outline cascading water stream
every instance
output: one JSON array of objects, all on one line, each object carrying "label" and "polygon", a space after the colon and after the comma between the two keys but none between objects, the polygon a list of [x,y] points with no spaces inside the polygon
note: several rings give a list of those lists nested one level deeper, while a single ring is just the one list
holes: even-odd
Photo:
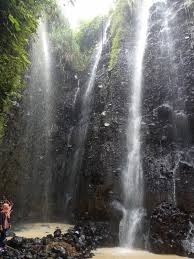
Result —
[{"label": "cascading water stream", "polygon": [[[84,146],[88,128],[89,122],[90,112],[91,114],[92,97],[93,89],[95,84],[96,74],[98,66],[101,56],[104,44],[106,43],[107,37],[107,30],[109,26],[110,22],[108,22],[104,29],[103,34],[96,48],[96,49],[94,57],[94,63],[92,64],[90,73],[90,77],[87,84],[85,92],[83,95],[82,100],[82,106],[81,115],[79,123],[78,128],[76,143],[76,147],[68,173],[69,180],[68,181],[68,187],[66,191],[65,209],[67,210],[70,201],[74,198],[75,198],[74,192],[76,192],[76,185],[75,187],[77,173],[80,169],[84,152]],[[80,87],[78,84],[78,88],[75,97],[74,102],[74,106],[77,98],[78,91],[80,91]],[[74,188],[71,187],[74,186]]]},{"label": "cascading water stream", "polygon": [[[141,163],[141,95],[143,84],[144,55],[146,48],[148,29],[152,28],[155,24],[149,24],[149,15],[151,6],[158,2],[164,5],[163,11],[159,16],[162,21],[161,42],[161,54],[166,60],[166,64],[168,68],[168,72],[169,77],[168,86],[170,90],[164,105],[170,107],[171,113],[171,118],[174,129],[174,144],[175,152],[179,154],[179,150],[186,148],[189,142],[189,137],[187,116],[185,110],[185,104],[183,96],[185,95],[184,88],[182,87],[184,80],[184,76],[181,71],[181,62],[177,62],[176,58],[181,61],[181,49],[177,54],[174,41],[174,39],[177,35],[178,31],[171,31],[171,26],[178,22],[178,10],[173,9],[173,6],[169,6],[167,1],[163,0],[151,0],[147,1],[139,1],[140,6],[136,6],[137,11],[135,31],[137,32],[134,59],[131,63],[135,63],[132,72],[132,77],[131,86],[132,84],[130,107],[129,112],[128,137],[127,141],[128,153],[127,162],[122,175],[124,198],[123,218],[120,223],[120,242],[122,246],[133,247],[135,243],[138,234],[141,230],[141,220],[144,212],[143,207],[143,179]],[[173,201],[176,206],[176,173],[179,167],[180,158],[178,154],[174,167],[172,183]],[[185,39],[190,38],[187,35]],[[184,137],[185,132],[187,136]]]},{"label": "cascading water stream", "polygon": [[80,81],[78,78],[78,84],[77,89],[75,93],[73,102],[73,106],[75,106],[79,92],[80,92]]},{"label": "cascading water stream", "polygon": [[46,122],[45,129],[46,134],[45,145],[45,152],[47,155],[47,161],[49,165],[47,168],[46,173],[44,189],[45,209],[45,220],[48,219],[49,215],[49,193],[50,185],[52,177],[51,172],[51,167],[49,162],[50,160],[50,152],[49,139],[51,135],[52,127],[52,110],[51,89],[52,84],[51,75],[51,58],[49,48],[50,50],[49,41],[49,40],[46,21],[42,20],[40,22],[39,32],[40,36],[41,44],[43,48],[44,57],[43,58],[44,65],[45,89],[45,118]]},{"label": "cascading water stream", "polygon": [[[52,93],[51,66],[51,58],[47,27],[47,22],[41,18],[37,32],[32,43],[31,53],[30,54],[31,64],[29,76],[29,87],[26,89],[27,95],[24,100],[24,121],[25,125],[24,130],[23,137],[25,145],[23,151],[25,155],[22,161],[24,173],[28,176],[30,171],[31,179],[21,179],[21,186],[20,193],[22,202],[26,196],[30,205],[29,214],[41,214],[46,221],[49,216],[49,192],[51,180],[50,138],[52,129],[52,102],[51,97]],[[42,206],[42,210],[40,207],[38,213],[36,207],[40,202]],[[22,204],[21,207],[26,207],[26,204]]]},{"label": "cascading water stream", "polygon": [[148,27],[149,15],[149,10],[151,6],[153,1],[149,0],[150,1],[140,1],[137,7],[137,26],[136,31],[138,32],[136,40],[135,58],[134,65],[132,83],[132,95],[129,110],[129,121],[127,135],[127,144],[128,152],[127,163],[123,171],[122,180],[124,191],[124,205],[123,218],[120,223],[120,240],[121,246],[129,247],[133,247],[136,237],[137,232],[140,224],[143,212],[143,177],[142,173],[140,152],[141,144],[141,136],[140,132],[141,126],[141,98],[142,80],[143,62],[146,45]]},{"label": "cascading water stream", "polygon": [[92,66],[92,68],[90,74],[91,75],[88,82],[85,94],[84,95],[84,101],[89,101],[90,103],[91,97],[91,93],[93,89],[95,81],[96,73],[101,56],[103,48],[104,43],[106,42],[107,36],[107,30],[109,26],[110,22],[109,21],[105,27],[102,38],[100,40],[97,47],[95,56],[94,63]]}]

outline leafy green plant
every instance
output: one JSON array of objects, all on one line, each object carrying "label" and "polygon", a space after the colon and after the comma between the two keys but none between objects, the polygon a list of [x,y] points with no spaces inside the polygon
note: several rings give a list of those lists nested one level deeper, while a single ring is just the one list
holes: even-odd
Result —
[{"label": "leafy green plant", "polygon": [[27,0],[23,1],[11,0],[1,0],[0,5],[0,38],[1,36],[0,45],[0,135],[2,135],[3,126],[4,122],[3,116],[4,112],[8,110],[11,105],[13,98],[18,96],[18,94],[23,86],[22,77],[26,68],[29,63],[28,54],[26,49],[30,36],[36,31],[37,25],[37,20],[40,14],[41,8],[44,1]]},{"label": "leafy green plant", "polygon": [[77,72],[82,71],[86,68],[88,64],[94,49],[100,38],[102,33],[103,26],[103,22],[104,22],[102,17],[96,17],[90,21],[86,21],[82,22],[80,26],[76,32],[72,30],[68,21],[64,16],[61,16],[57,9],[52,9],[52,15],[50,12],[47,18],[49,22],[49,27],[50,37],[54,51],[55,55],[56,55],[61,67],[63,71],[68,70],[76,71]]},{"label": "leafy green plant", "polygon": [[3,133],[4,123],[4,113],[8,111],[12,104],[12,100],[20,95],[21,90],[24,85],[23,76],[30,62],[28,56],[28,51],[29,41],[33,33],[35,33],[38,25],[38,21],[40,16],[43,9],[47,12],[53,9],[56,5],[54,0],[1,0],[0,3],[0,72],[0,137]]},{"label": "leafy green plant", "polygon": [[102,34],[103,29],[105,22],[105,18],[98,16],[93,19],[88,21],[85,21],[81,22],[80,26],[75,34],[76,39],[79,46],[80,46],[80,50],[82,54],[85,65],[87,66],[88,63],[90,59],[94,49],[100,38]]},{"label": "leafy green plant", "polygon": [[111,54],[109,64],[109,69],[111,70],[114,66],[116,64],[119,52],[120,46],[120,44],[123,38],[126,34],[130,27],[130,23],[129,6],[129,2],[126,0],[119,0],[116,2],[116,6],[115,8],[112,12],[111,32],[112,43]]},{"label": "leafy green plant", "polygon": [[82,70],[83,64],[79,46],[76,40],[73,32],[67,19],[59,13],[57,7],[54,12],[53,10],[52,12],[52,16],[48,15],[47,14],[47,18],[49,25],[49,29],[50,39],[52,43],[54,54],[56,57],[58,61],[60,66],[64,71],[67,70],[79,71]]},{"label": "leafy green plant", "polygon": [[[32,36],[37,30],[38,22],[43,10],[47,14],[50,37],[55,55],[63,71],[67,69],[75,71],[82,71],[86,66],[93,49],[97,41],[98,41],[102,23],[102,20],[99,16],[92,21],[82,24],[79,32],[75,33],[71,30],[70,26],[67,20],[59,14],[55,0],[1,0],[0,3],[0,83],[0,137],[2,136],[5,123],[5,114],[10,110],[15,99],[21,98],[22,88],[24,87],[25,83],[23,79],[27,68],[30,63],[29,58],[29,50],[30,40]],[[63,0],[74,4],[75,0]]]}]

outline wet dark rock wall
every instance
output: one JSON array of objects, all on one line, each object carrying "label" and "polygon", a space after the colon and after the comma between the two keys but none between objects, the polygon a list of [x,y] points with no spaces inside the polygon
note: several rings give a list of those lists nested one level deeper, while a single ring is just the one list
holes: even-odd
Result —
[{"label": "wet dark rock wall", "polygon": [[[108,42],[103,51],[102,57],[98,69],[94,89],[93,106],[90,118],[88,132],[86,141],[85,150],[80,174],[80,178],[78,194],[79,198],[77,207],[80,213],[85,212],[89,213],[90,217],[97,219],[105,219],[110,218],[108,209],[110,200],[114,189],[118,190],[120,184],[121,166],[122,155],[125,150],[125,134],[126,124],[125,115],[128,108],[127,106],[128,76],[125,72],[127,68],[127,64],[125,54],[125,48],[121,49],[118,66],[108,72],[108,66],[110,55],[110,42]],[[120,196],[118,191],[116,197]]]},{"label": "wet dark rock wall", "polygon": [[[73,102],[79,81],[75,77],[75,71],[67,70],[63,71],[55,58],[53,57],[50,78],[52,78],[51,95],[52,99],[45,99],[45,80],[40,78],[40,69],[37,63],[37,69],[29,68],[29,72],[26,78],[27,82],[27,86],[24,91],[22,100],[15,103],[14,109],[7,114],[7,124],[5,135],[0,146],[0,196],[5,195],[14,201],[14,217],[18,219],[35,220],[47,220],[56,217],[64,218],[64,213],[63,209],[65,192],[64,194],[64,174],[69,154],[68,136],[76,120],[76,114],[74,111]],[[49,113],[49,118],[47,118],[47,113]]]},{"label": "wet dark rock wall", "polygon": [[[110,31],[108,33],[108,40],[104,47],[101,59],[98,67],[91,103],[88,128],[82,157],[78,157],[81,162],[72,185],[69,168],[73,165],[79,124],[81,113],[82,98],[89,75],[85,74],[83,79],[80,83],[81,89],[74,104],[74,99],[78,84],[73,71],[69,71],[66,77],[56,69],[53,75],[54,81],[52,114],[54,121],[49,139],[49,152],[44,150],[44,133],[41,129],[44,125],[44,110],[34,106],[34,113],[41,111],[40,121],[33,121],[25,111],[25,104],[29,99],[29,88],[26,89],[24,98],[8,116],[10,117],[6,135],[0,149],[0,192],[7,194],[11,197],[15,197],[17,213],[29,217],[29,211],[35,211],[34,217],[39,215],[39,204],[45,201],[41,191],[47,172],[51,169],[51,174],[49,193],[49,205],[53,215],[67,216],[101,221],[106,220],[111,222],[112,232],[118,242],[118,229],[120,220],[122,216],[122,200],[121,173],[127,157],[127,125],[129,109],[131,78],[131,70],[134,63],[135,32],[135,10],[133,18],[129,9],[130,29],[122,39],[116,65],[110,70],[109,65],[112,43]],[[142,100],[142,162],[144,177],[144,206],[148,212],[145,221],[145,234],[150,233],[148,240],[150,249],[157,252],[183,253],[183,245],[180,240],[186,239],[194,209],[194,85],[194,7],[183,5],[187,2],[181,0],[168,0],[166,4],[162,1],[154,4],[151,9],[148,38],[144,61]],[[26,137],[25,132],[32,128],[36,133],[37,139],[30,133],[30,145],[26,145]],[[33,204],[28,204],[32,199],[32,190],[39,189]],[[39,182],[31,182],[32,174],[38,172]],[[42,106],[41,91],[33,93]],[[33,151],[36,144],[42,147],[38,153]],[[38,163],[34,169],[34,158],[39,157]],[[73,189],[73,197],[67,195],[69,189]],[[174,215],[173,227],[172,221],[168,218]],[[26,190],[21,195],[19,189]],[[29,124],[25,124],[27,115]],[[172,240],[178,240],[175,245]]]},{"label": "wet dark rock wall", "polygon": [[[142,157],[145,182],[145,206],[150,210],[160,202],[165,200],[178,206],[189,212],[194,212],[193,202],[194,198],[194,191],[193,187],[194,177],[194,133],[193,129],[194,99],[193,85],[194,85],[193,71],[194,65],[193,46],[194,40],[192,31],[194,27],[193,6],[185,7],[185,1],[167,1],[167,4],[163,3],[157,3],[152,7],[150,21],[150,25],[147,49],[145,54],[144,81],[142,101],[142,111],[143,115],[142,128]],[[165,16],[168,20],[168,24],[165,24]]]},{"label": "wet dark rock wall", "polygon": [[133,61],[135,42],[135,31],[133,25],[135,21],[130,9],[125,11],[128,12],[126,24],[126,28],[130,27],[130,31],[126,29],[126,33],[121,41],[117,62],[111,70],[109,64],[111,55],[112,41],[112,36],[109,29],[108,34],[108,40],[103,49],[102,56],[98,68],[93,92],[92,109],[90,115],[89,123],[81,169],[79,174],[78,187],[76,198],[76,215],[98,221],[103,220],[108,220],[111,224],[112,232],[115,238],[114,241],[118,246],[119,223],[122,217],[122,209],[123,191],[121,185],[121,176],[123,168],[126,162],[127,154],[127,128],[129,107],[131,78],[127,72],[131,70],[133,63],[132,60],[130,68],[128,60],[130,56]]},{"label": "wet dark rock wall", "polygon": [[157,253],[164,253],[186,255],[193,256],[191,246],[188,250],[185,244],[191,243],[193,236],[191,229],[192,215],[194,212],[193,200],[194,202],[194,133],[193,129],[194,97],[193,87],[194,83],[193,72],[194,66],[193,45],[194,41],[193,32],[194,25],[193,6],[187,6],[185,1],[169,1],[166,3],[157,3],[152,7],[151,12],[150,23],[147,46],[144,62],[144,77],[142,103],[142,161],[145,186],[144,202],[148,215],[148,229],[149,235],[148,244],[148,248]]},{"label": "wet dark rock wall", "polygon": [[193,250],[187,250],[186,244],[190,242],[189,240],[189,234],[192,238],[192,232],[190,232],[190,216],[183,211],[167,203],[163,202],[153,210],[150,223],[149,242],[148,248],[152,251],[156,253],[169,254],[177,254],[186,256],[188,255],[193,258]]},{"label": "wet dark rock wall", "polygon": [[[148,39],[144,60],[142,99],[142,163],[144,175],[144,205],[147,211],[147,218],[144,232],[149,231],[151,226],[154,230],[154,221],[149,222],[153,211],[163,200],[173,205],[179,218],[178,214],[185,213],[189,218],[189,214],[194,212],[193,202],[194,198],[194,191],[193,187],[194,179],[194,142],[193,119],[194,108],[193,81],[193,50],[194,42],[193,31],[194,27],[193,6],[187,6],[185,1],[169,1],[165,3],[161,1],[152,6],[150,15]],[[110,56],[110,47],[106,46],[98,69],[94,92],[94,99],[82,166],[77,197],[77,211],[87,217],[97,219],[106,219],[114,221],[114,231],[118,233],[118,223],[122,215],[120,201],[122,204],[121,173],[126,157],[126,129],[128,114],[128,104],[130,99],[131,71],[133,64],[133,49],[135,45],[134,28],[132,23],[131,28],[122,43],[117,65],[111,71],[107,71],[108,56]],[[182,234],[186,237],[189,227],[189,220],[187,220]],[[182,244],[179,249],[175,246],[169,251],[181,254]],[[174,236],[179,228],[179,223],[175,223]],[[158,251],[162,252],[166,244],[166,239]],[[165,222],[171,232],[170,222]],[[160,213],[165,212],[164,208]]]}]

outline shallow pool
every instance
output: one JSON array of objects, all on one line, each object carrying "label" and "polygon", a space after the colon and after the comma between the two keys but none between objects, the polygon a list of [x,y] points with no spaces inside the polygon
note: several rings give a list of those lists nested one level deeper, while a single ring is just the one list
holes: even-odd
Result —
[{"label": "shallow pool", "polygon": [[49,234],[53,234],[53,232],[57,229],[55,228],[59,228],[61,229],[63,233],[67,231],[71,226],[71,225],[60,223],[28,223],[24,224],[21,224],[14,226],[13,230],[16,234],[18,236],[29,238],[37,238],[35,237],[41,238]]},{"label": "shallow pool", "polygon": [[92,258],[97,259],[137,259],[146,259],[144,258],[151,259],[173,259],[184,258],[182,257],[171,255],[157,255],[147,252],[143,251],[139,251],[131,250],[123,248],[102,248],[104,249],[99,249],[96,251],[95,252],[95,257]]}]

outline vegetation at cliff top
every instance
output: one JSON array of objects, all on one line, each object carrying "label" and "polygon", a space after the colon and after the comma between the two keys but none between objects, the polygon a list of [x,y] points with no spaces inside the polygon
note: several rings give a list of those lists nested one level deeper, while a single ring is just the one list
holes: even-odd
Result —
[{"label": "vegetation at cliff top", "polygon": [[54,55],[58,62],[58,65],[62,68],[64,72],[67,70],[76,71],[80,71],[82,68],[83,64],[82,60],[82,56],[80,52],[80,48],[77,42],[74,34],[70,26],[68,19],[65,18],[59,11],[56,5],[55,8],[52,8],[52,13],[47,13],[46,18],[48,22],[48,28],[49,36],[51,43],[52,47],[52,51]]},{"label": "vegetation at cliff top", "polygon": [[0,136],[2,135],[4,124],[4,112],[8,111],[10,107],[16,98],[20,97],[20,90],[23,86],[23,82],[22,78],[27,67],[30,62],[28,58],[28,53],[27,48],[31,35],[36,31],[38,23],[38,19],[40,16],[42,8],[53,4],[52,0],[38,0],[40,1],[32,0],[19,1],[15,0],[1,0],[0,3],[0,69]]},{"label": "vegetation at cliff top", "polygon": [[[119,52],[120,46],[122,39],[126,34],[129,29],[131,21],[130,16],[130,11],[129,2],[126,0],[120,0],[116,2],[116,6],[115,10],[112,13],[111,34],[112,40],[112,44],[111,55],[109,63],[109,68],[110,70],[113,68],[117,61],[117,59]],[[125,22],[128,21],[128,23]]]},{"label": "vegetation at cliff top", "polygon": [[87,66],[89,62],[92,53],[97,42],[98,42],[102,32],[103,22],[102,17],[96,17],[89,21],[85,21],[81,22],[80,26],[77,31],[72,31],[68,19],[67,19],[59,13],[57,7],[52,11],[52,15],[49,14],[47,17],[49,24],[49,29],[50,37],[55,54],[56,55],[61,67],[63,67],[63,70],[70,70],[78,72],[84,70]]},{"label": "vegetation at cliff top", "polygon": [[83,63],[87,65],[91,56],[96,45],[99,41],[103,32],[103,28],[105,23],[105,17],[99,17],[99,16],[89,21],[85,21],[81,22],[80,26],[78,30],[75,35],[83,57]]},{"label": "vegetation at cliff top", "polygon": [[[99,30],[101,19],[97,18],[92,22],[86,23],[82,23],[79,33],[73,33],[67,20],[59,15],[55,1],[56,0],[27,0],[23,1],[11,0],[0,0],[0,36],[1,34],[0,41],[0,137],[2,136],[5,123],[5,115],[16,101],[21,97],[21,91],[25,83],[23,78],[27,68],[30,63],[29,54],[30,39],[37,29],[39,19],[43,10],[47,14],[50,36],[55,53],[58,58],[60,63],[64,70],[69,69],[80,71],[84,68],[88,61],[89,56],[96,41]],[[87,44],[87,46],[80,51],[80,44]],[[75,1],[67,1],[72,3]]]}]

